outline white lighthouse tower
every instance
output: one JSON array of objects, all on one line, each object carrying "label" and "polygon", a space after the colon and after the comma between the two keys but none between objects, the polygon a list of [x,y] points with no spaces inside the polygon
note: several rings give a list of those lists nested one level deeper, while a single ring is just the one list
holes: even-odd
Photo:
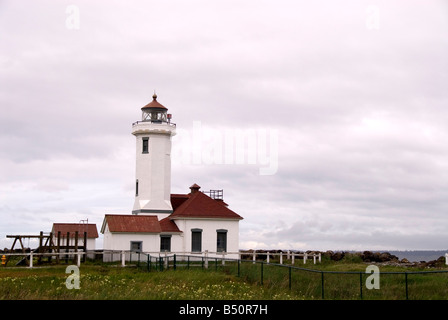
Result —
[{"label": "white lighthouse tower", "polygon": [[148,214],[157,215],[159,220],[166,217],[173,212],[170,199],[171,191],[171,137],[175,135],[175,124],[171,124],[171,114],[167,114],[168,109],[162,105],[157,100],[157,95],[153,94],[153,101],[141,108],[142,112],[142,120],[133,123],[132,129],[132,133],[136,138],[136,170],[135,193],[135,199],[132,214]]}]

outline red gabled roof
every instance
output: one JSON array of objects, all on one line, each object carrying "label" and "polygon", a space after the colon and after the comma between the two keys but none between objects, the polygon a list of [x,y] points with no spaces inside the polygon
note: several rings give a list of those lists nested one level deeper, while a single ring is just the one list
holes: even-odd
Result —
[{"label": "red gabled roof", "polygon": [[57,236],[58,232],[61,232],[61,237],[66,237],[68,232],[70,233],[70,237],[73,238],[75,237],[75,232],[78,231],[78,237],[81,238],[84,236],[84,232],[87,232],[87,238],[98,238],[98,233],[97,229],[96,224],[71,223],[53,223],[52,231],[54,236]]},{"label": "red gabled roof", "polygon": [[243,219],[242,217],[233,211],[227,208],[223,201],[218,201],[211,198],[202,192],[197,191],[193,193],[188,194],[188,200],[184,201],[181,205],[177,207],[174,211],[169,217],[170,219],[183,218],[209,218],[232,219]]},{"label": "red gabled roof", "polygon": [[164,218],[165,219],[160,220],[160,224],[162,232],[177,232],[181,233],[183,231],[180,231],[177,225],[168,217]]},{"label": "red gabled roof", "polygon": [[161,233],[162,229],[158,220],[157,216],[153,215],[111,215],[105,214],[105,222],[107,222],[110,232],[130,232],[134,233],[138,232],[147,233]]},{"label": "red gabled roof", "polygon": [[184,202],[189,199],[189,195],[187,194],[171,194],[170,201],[171,199],[171,203],[173,210],[173,212]]}]

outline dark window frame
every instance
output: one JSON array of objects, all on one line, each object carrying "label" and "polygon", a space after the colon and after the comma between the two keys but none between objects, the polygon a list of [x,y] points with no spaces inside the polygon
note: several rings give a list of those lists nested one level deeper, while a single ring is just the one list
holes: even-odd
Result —
[{"label": "dark window frame", "polygon": [[191,252],[202,252],[202,229],[191,229]]},{"label": "dark window frame", "polygon": [[149,153],[149,137],[143,137],[142,140],[142,153],[144,154]]},{"label": "dark window frame", "polygon": [[171,235],[160,235],[160,252],[171,252]]},{"label": "dark window frame", "polygon": [[[130,241],[130,251],[133,252],[142,252],[143,245],[143,241]],[[137,249],[133,248],[135,244],[136,246],[137,244]]]},{"label": "dark window frame", "polygon": [[217,238],[216,249],[217,252],[227,252],[227,236],[228,230],[224,229],[220,229],[216,230],[217,234]]}]

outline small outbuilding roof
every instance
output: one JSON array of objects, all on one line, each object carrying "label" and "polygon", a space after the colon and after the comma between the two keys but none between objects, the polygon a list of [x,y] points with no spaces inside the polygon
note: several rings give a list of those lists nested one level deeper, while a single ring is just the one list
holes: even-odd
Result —
[{"label": "small outbuilding roof", "polygon": [[104,219],[102,228],[100,232],[104,233],[106,224],[107,223],[110,232],[129,233],[160,233],[162,230],[159,222],[157,216],[153,215],[122,215],[106,214]]},{"label": "small outbuilding roof", "polygon": [[68,231],[70,233],[70,237],[73,238],[75,237],[75,232],[78,231],[78,238],[82,238],[85,232],[87,232],[87,238],[98,238],[98,233],[96,224],[71,223],[53,223],[52,232],[54,236],[57,236],[58,232],[61,232],[61,237],[66,237]]}]

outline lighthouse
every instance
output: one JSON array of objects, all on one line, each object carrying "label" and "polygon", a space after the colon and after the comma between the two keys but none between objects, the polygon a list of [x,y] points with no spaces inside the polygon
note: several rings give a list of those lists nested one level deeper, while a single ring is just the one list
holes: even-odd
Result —
[{"label": "lighthouse", "polygon": [[138,215],[143,214],[157,215],[160,220],[170,215],[173,211],[170,198],[171,192],[171,137],[175,135],[176,126],[171,121],[171,114],[167,113],[168,109],[157,101],[157,96],[155,93],[151,102],[141,108],[142,114],[141,120],[132,124],[132,133],[136,138],[136,168],[135,191],[135,199],[132,214]]}]

